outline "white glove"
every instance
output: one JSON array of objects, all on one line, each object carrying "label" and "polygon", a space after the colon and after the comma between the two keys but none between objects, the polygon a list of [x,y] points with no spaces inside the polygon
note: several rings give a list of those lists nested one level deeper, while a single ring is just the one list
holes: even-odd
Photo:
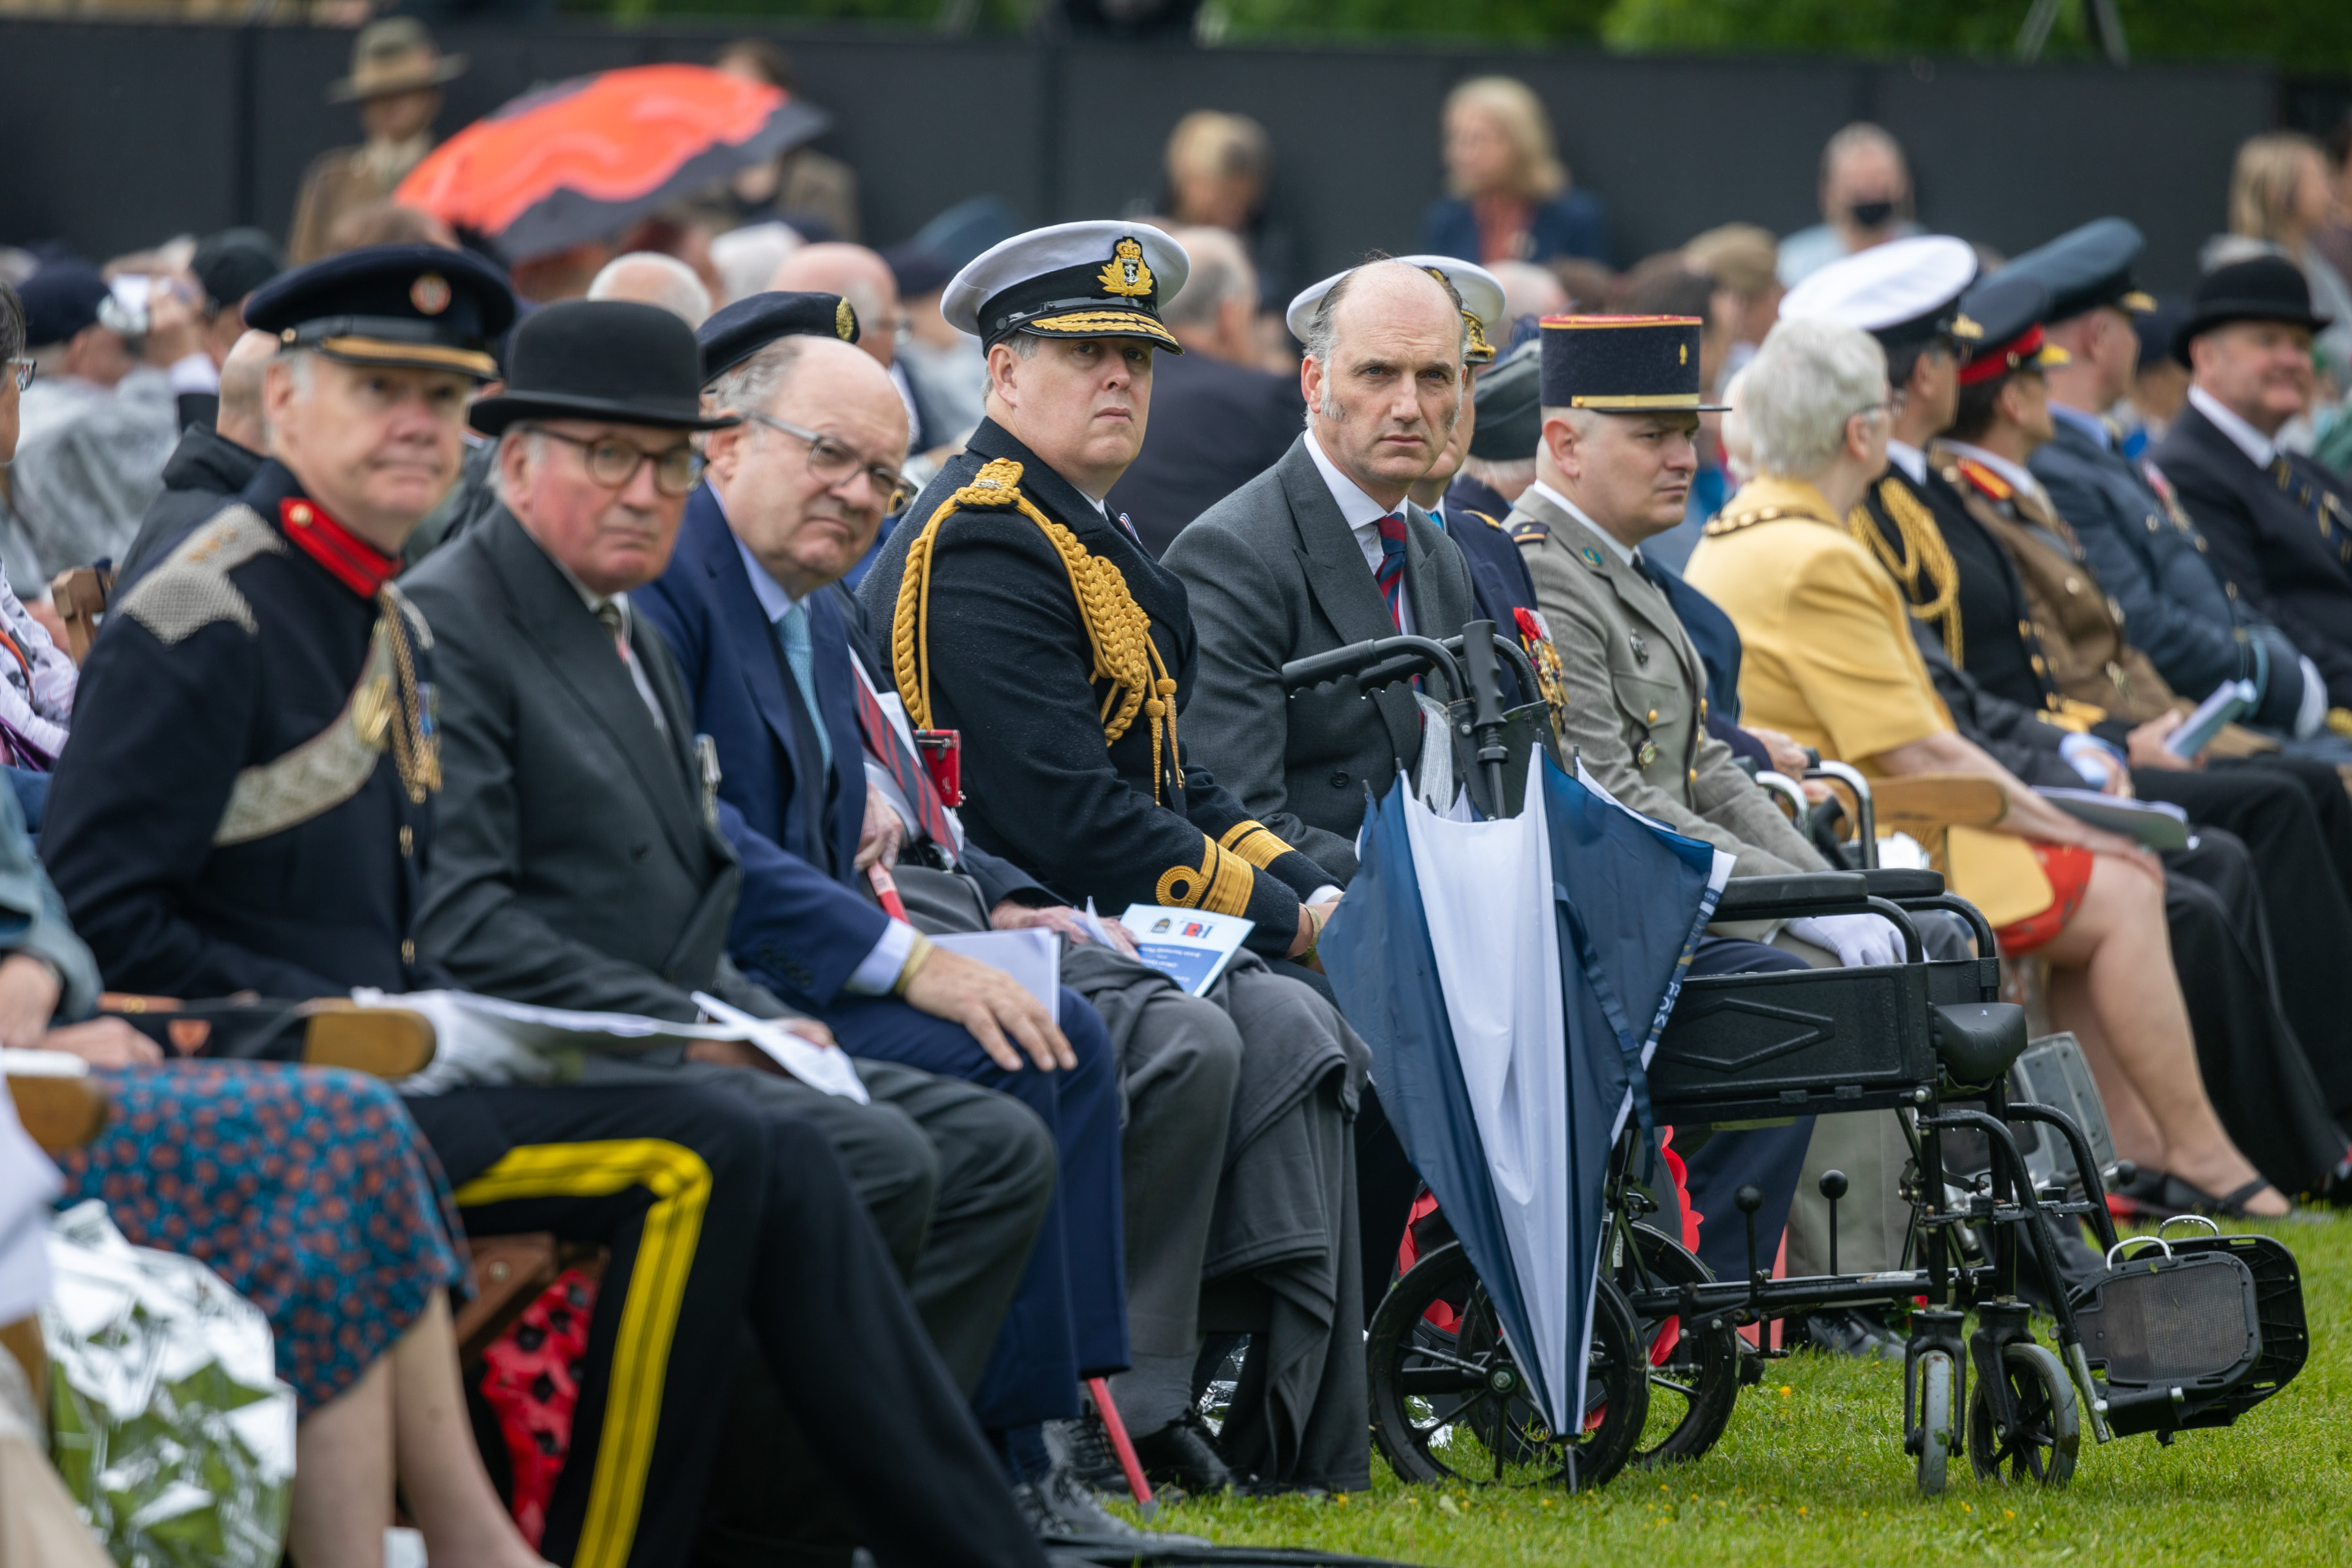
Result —
[{"label": "white glove", "polygon": [[1874,914],[1811,917],[1790,921],[1784,928],[1790,935],[1832,952],[1843,967],[1895,964],[1905,961],[1905,950],[1900,934],[1889,921]]}]

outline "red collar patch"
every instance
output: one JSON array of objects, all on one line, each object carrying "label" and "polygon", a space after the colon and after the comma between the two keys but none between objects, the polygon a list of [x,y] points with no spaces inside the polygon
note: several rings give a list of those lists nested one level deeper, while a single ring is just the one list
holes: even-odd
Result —
[{"label": "red collar patch", "polygon": [[404,565],[399,556],[385,554],[350,532],[312,501],[299,496],[281,499],[279,511],[282,529],[292,542],[357,595],[370,600]]},{"label": "red collar patch", "polygon": [[1960,474],[1980,491],[1997,502],[2006,502],[2015,494],[2014,487],[1989,467],[1972,458],[1962,457],[1958,459],[1957,466]]}]

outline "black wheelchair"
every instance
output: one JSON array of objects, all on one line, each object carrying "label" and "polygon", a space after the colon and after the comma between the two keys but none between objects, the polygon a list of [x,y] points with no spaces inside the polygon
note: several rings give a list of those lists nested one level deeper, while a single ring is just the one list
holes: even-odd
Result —
[{"label": "black wheelchair", "polygon": [[[1459,1242],[1431,1247],[1397,1279],[1370,1319],[1367,1343],[1374,1438],[1404,1479],[1598,1487],[1624,1468],[1696,1459],[1725,1431],[1739,1391],[1780,1349],[1749,1350],[1738,1331],[1840,1306],[1889,1307],[1910,1317],[1903,1370],[1904,1437],[1922,1493],[1939,1494],[1962,1443],[1979,1478],[2063,1487],[2074,1474],[2085,1426],[2095,1440],[2227,1426],[2293,1379],[2308,1352],[2297,1265],[2285,1246],[2263,1235],[2223,1235],[2208,1221],[2169,1222],[2155,1236],[2117,1237],[2091,1142],[2066,1110],[2014,1095],[2011,1073],[2029,1043],[2023,1010],[2000,1001],[1998,946],[1986,920],[1931,870],[1871,868],[1731,881],[1715,912],[1718,921],[1875,913],[1902,934],[1906,962],[1889,966],[1707,976],[1685,981],[1648,1068],[1648,1097],[1657,1124],[1720,1126],[1832,1112],[1895,1111],[1913,1152],[1901,1191],[1913,1211],[1899,1268],[1859,1275],[1836,1271],[1836,1207],[1845,1179],[1828,1172],[1830,1274],[1772,1279],[1755,1234],[1756,1188],[1737,1194],[1749,1231],[1747,1278],[1722,1280],[1650,1218],[1650,1138],[1630,1123],[1617,1145],[1607,1195],[1611,1229],[1596,1288],[1583,1422],[1576,1432],[1551,1431]],[[1348,681],[1363,690],[1416,678],[1442,689],[1458,776],[1482,815],[1516,813],[1531,747],[1544,745],[1571,772],[1540,703],[1506,709],[1495,672],[1512,668],[1528,693],[1538,689],[1522,652],[1481,621],[1457,638],[1384,637],[1292,663],[1282,673],[1290,689]],[[2086,1283],[2046,1290],[2054,1346],[2039,1342],[2019,1274],[2029,1258],[2041,1281],[2063,1281],[2053,1224],[2088,1223],[2105,1251],[2105,1268]],[[1914,916],[1941,910],[1968,924],[1977,957],[1931,961]]]}]

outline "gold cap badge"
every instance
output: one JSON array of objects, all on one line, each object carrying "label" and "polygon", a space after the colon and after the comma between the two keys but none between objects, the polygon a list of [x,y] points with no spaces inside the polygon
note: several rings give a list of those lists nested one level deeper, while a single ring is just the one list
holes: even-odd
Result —
[{"label": "gold cap badge", "polygon": [[856,333],[857,324],[851,307],[845,299],[837,300],[835,326],[837,335],[842,342],[854,342]]},{"label": "gold cap badge", "polygon": [[1981,339],[1983,332],[1981,326],[1964,314],[1956,316],[1951,328],[1951,335],[1958,339],[1973,341]]},{"label": "gold cap badge", "polygon": [[437,273],[427,272],[418,276],[412,284],[409,293],[412,303],[418,311],[426,316],[436,316],[447,309],[452,300],[452,289],[446,279]]},{"label": "gold cap badge", "polygon": [[1133,299],[1149,297],[1154,291],[1155,282],[1138,240],[1129,237],[1121,238],[1115,246],[1113,255],[1098,275],[1099,285],[1108,294]]}]

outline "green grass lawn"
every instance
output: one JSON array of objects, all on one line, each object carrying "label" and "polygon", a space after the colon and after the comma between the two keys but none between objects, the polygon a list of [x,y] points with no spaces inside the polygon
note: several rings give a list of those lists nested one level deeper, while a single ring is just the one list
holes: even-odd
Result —
[{"label": "green grass lawn", "polygon": [[1902,1452],[1900,1367],[1801,1353],[1769,1363],[1763,1385],[1744,1390],[1723,1441],[1698,1461],[1664,1471],[1626,1470],[1601,1492],[1569,1497],[1556,1489],[1420,1488],[1397,1482],[1375,1452],[1371,1492],[1315,1500],[1187,1502],[1162,1509],[1157,1525],[1237,1542],[1312,1546],[1446,1568],[1531,1564],[1642,1564],[1645,1568],[1836,1564],[2087,1563],[2352,1564],[2352,1215],[2329,1224],[2276,1227],[2301,1262],[2313,1353],[2297,1380],[2229,1429],[2185,1434],[2168,1449],[2145,1435],[2097,1446],[2085,1427],[2079,1468],[2071,1486],[2052,1493],[1979,1481],[1960,1453],[1942,1499],[1916,1496],[1911,1460]]}]

